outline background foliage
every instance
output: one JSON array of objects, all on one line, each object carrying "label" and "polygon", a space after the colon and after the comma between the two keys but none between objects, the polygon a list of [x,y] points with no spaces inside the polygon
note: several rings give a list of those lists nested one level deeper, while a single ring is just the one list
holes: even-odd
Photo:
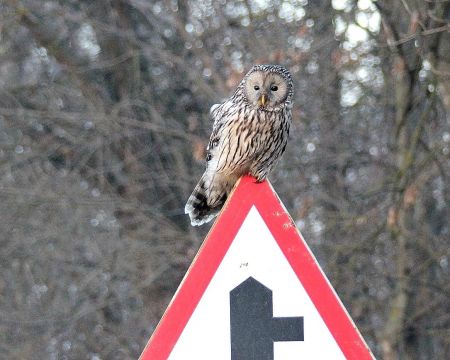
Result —
[{"label": "background foliage", "polygon": [[209,107],[227,97],[246,71],[255,63],[281,63],[289,68],[295,79],[294,129],[285,156],[270,178],[378,359],[449,359],[449,215],[450,1],[416,0],[291,0],[151,1],[137,0],[67,1],[0,0],[0,357],[6,359],[137,359],[208,229],[193,229],[183,211],[185,201],[204,168],[204,150],[212,125],[208,117]]}]

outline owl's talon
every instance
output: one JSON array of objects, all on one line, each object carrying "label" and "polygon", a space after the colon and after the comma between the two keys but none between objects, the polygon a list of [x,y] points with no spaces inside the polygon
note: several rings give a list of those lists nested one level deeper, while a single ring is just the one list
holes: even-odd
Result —
[{"label": "owl's talon", "polygon": [[260,183],[262,182],[266,179],[267,175],[268,174],[259,175],[249,174],[255,179],[255,183]]}]

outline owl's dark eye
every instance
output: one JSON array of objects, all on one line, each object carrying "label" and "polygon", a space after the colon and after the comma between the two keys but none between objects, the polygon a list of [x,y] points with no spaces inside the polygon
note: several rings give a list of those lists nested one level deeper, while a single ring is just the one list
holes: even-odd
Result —
[{"label": "owl's dark eye", "polygon": [[261,88],[257,85],[255,85],[254,87],[254,91],[255,89],[256,91],[260,89]]},{"label": "owl's dark eye", "polygon": [[277,91],[278,90],[278,86],[274,85],[272,85],[270,89],[272,90],[270,91]]}]

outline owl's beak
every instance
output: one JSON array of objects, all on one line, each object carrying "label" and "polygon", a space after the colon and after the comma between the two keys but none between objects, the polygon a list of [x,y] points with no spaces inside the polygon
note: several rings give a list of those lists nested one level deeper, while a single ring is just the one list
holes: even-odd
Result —
[{"label": "owl's beak", "polygon": [[265,106],[266,102],[267,102],[267,98],[265,94],[262,94],[259,99],[258,101],[260,106]]}]

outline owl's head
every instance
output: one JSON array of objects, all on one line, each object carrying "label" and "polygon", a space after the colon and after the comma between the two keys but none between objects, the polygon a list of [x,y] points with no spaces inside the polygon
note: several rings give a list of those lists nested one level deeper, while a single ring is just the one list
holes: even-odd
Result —
[{"label": "owl's head", "polygon": [[286,105],[290,105],[292,100],[293,90],[293,85],[291,75],[284,67],[277,65],[256,65],[250,70],[244,78],[240,86],[242,89],[242,94],[249,105],[261,110],[270,111],[274,111],[282,109]]}]

